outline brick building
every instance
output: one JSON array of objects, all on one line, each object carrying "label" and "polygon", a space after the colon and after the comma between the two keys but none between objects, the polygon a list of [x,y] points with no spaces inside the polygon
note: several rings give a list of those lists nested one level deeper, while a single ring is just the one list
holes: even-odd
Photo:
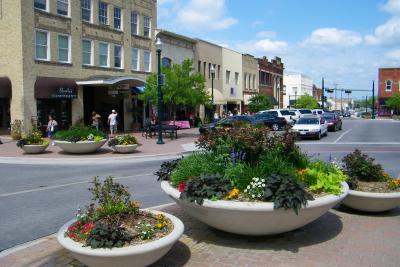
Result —
[{"label": "brick building", "polygon": [[381,116],[386,116],[391,115],[391,111],[389,107],[385,103],[388,98],[392,96],[396,93],[400,93],[400,68],[380,68],[379,70],[378,101],[377,106],[378,104],[378,114]]},{"label": "brick building", "polygon": [[274,107],[284,108],[283,101],[284,94],[283,89],[283,77],[284,65],[281,61],[282,58],[276,57],[270,61],[265,57],[261,58],[263,59],[258,59],[259,77],[259,92],[266,95],[270,96],[274,98]]},{"label": "brick building", "polygon": [[243,90],[243,94],[242,111],[245,112],[247,111],[247,106],[251,97],[259,93],[259,89],[258,82],[259,82],[258,61],[254,56],[248,54],[244,54],[243,56],[242,54],[242,69],[243,75],[242,73],[243,80],[242,84]]},{"label": "brick building", "polygon": [[23,120],[23,130],[28,131],[37,120],[39,126],[46,124],[48,115],[54,115],[62,129],[78,121],[84,120],[86,124],[91,124],[91,111],[96,110],[102,117],[105,124],[108,114],[115,108],[119,115],[119,130],[129,130],[133,122],[132,109],[134,108],[132,88],[143,86],[147,76],[156,66],[155,48],[154,44],[156,21],[156,0],[2,0],[0,10],[0,85],[1,127],[6,127],[5,121]]}]

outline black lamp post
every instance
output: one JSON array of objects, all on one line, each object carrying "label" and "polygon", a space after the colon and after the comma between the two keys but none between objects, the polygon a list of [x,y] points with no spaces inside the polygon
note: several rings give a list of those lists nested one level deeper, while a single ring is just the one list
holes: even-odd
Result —
[{"label": "black lamp post", "polygon": [[211,75],[211,84],[212,90],[211,94],[212,100],[213,113],[212,116],[213,116],[215,111],[214,98],[214,81],[215,73],[215,69],[213,65],[212,64],[210,69]]},{"label": "black lamp post", "polygon": [[157,60],[158,68],[157,82],[158,96],[158,137],[157,144],[164,144],[162,136],[162,122],[164,118],[163,103],[163,98],[161,88],[161,82],[162,78],[161,69],[161,58],[162,44],[161,40],[157,37],[156,44],[157,54],[158,62]]},{"label": "black lamp post", "polygon": [[374,82],[373,80],[372,89],[372,113],[371,118],[374,119],[375,119],[375,97]]}]

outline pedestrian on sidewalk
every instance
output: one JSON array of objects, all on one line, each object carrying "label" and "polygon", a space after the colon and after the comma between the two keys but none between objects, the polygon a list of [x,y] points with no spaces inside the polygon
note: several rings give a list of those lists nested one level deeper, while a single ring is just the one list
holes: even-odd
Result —
[{"label": "pedestrian on sidewalk", "polygon": [[108,119],[108,123],[110,128],[110,135],[113,136],[116,134],[117,130],[117,117],[118,115],[116,111],[114,110],[111,111],[113,112],[109,115]]},{"label": "pedestrian on sidewalk", "polygon": [[[48,117],[49,119],[46,130],[47,136],[49,138],[52,140],[56,131],[56,129],[58,125],[57,121],[56,121],[52,115],[49,115]],[[54,145],[54,141],[52,143],[52,145]]]},{"label": "pedestrian on sidewalk", "polygon": [[95,111],[93,111],[92,114],[92,127],[96,128],[96,130],[99,130],[100,126],[100,122],[101,116]]}]

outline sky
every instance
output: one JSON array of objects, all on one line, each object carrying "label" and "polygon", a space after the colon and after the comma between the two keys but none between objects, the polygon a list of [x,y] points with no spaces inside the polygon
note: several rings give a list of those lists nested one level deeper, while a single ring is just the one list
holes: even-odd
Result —
[{"label": "sky", "polygon": [[[321,86],[322,77],[325,78],[325,87],[349,89],[371,89],[373,79],[377,89],[378,68],[387,67],[400,67],[400,0],[262,0],[158,0],[158,23],[157,27],[190,37],[203,39],[242,53],[246,53],[259,57],[266,56],[270,59],[279,56],[285,65],[285,73],[302,73],[311,77],[316,85]],[[371,92],[353,92],[352,97],[357,98],[364,97]]]}]

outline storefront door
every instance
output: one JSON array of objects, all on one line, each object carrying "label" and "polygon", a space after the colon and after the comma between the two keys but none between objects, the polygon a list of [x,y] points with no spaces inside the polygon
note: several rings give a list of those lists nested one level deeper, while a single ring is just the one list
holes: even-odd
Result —
[{"label": "storefront door", "polygon": [[48,121],[48,115],[52,115],[58,124],[58,129],[68,129],[72,125],[71,106],[71,99],[37,99],[37,117],[38,129],[45,131]]},{"label": "storefront door", "polygon": [[10,125],[10,99],[0,98],[0,129],[3,130],[8,129]]}]

